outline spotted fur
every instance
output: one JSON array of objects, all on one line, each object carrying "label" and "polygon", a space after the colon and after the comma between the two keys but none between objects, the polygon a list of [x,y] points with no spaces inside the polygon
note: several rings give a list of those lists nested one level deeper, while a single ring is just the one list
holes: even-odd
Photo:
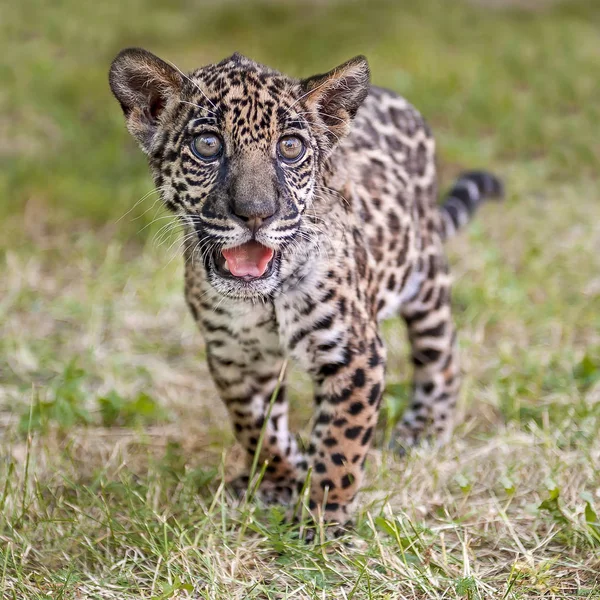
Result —
[{"label": "spotted fur", "polygon": [[[113,61],[109,82],[123,109],[129,129],[147,155],[155,182],[168,208],[178,215],[184,229],[186,300],[205,338],[210,372],[231,417],[236,437],[253,458],[263,425],[266,433],[259,460],[268,460],[263,488],[275,501],[291,499],[311,472],[310,507],[322,507],[326,520],[345,522],[361,481],[384,390],[385,352],[378,325],[384,317],[401,314],[407,326],[414,372],[412,404],[397,428],[396,442],[401,446],[417,444],[424,436],[443,440],[450,434],[460,379],[450,301],[450,279],[442,242],[466,222],[481,200],[501,194],[500,182],[488,173],[474,172],[462,175],[440,209],[436,202],[437,190],[433,137],[421,116],[406,100],[389,91],[369,85],[368,63],[360,56],[327,73],[304,80],[293,79],[237,54],[186,75],[143,49],[126,49]],[[286,357],[291,357],[312,376],[315,392],[314,425],[306,448],[301,450],[289,429],[285,383],[280,388],[270,417],[265,425],[268,406]],[[215,266],[221,249],[239,246],[253,239],[276,251],[268,274],[247,281],[221,275]],[[195,135],[209,131],[223,139],[223,153],[218,160],[203,163],[190,148]],[[306,151],[296,164],[286,164],[277,156],[277,140],[291,134],[302,138]]]}]

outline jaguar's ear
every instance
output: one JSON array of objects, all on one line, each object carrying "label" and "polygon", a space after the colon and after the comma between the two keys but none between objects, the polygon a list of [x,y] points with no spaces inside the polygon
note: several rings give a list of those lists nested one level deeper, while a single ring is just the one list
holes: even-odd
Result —
[{"label": "jaguar's ear", "polygon": [[370,74],[368,63],[364,56],[357,56],[327,73],[311,77],[301,82],[306,94],[304,101],[309,110],[317,114],[321,122],[325,127],[325,132],[332,146],[349,132],[351,122],[361,104],[369,92]]},{"label": "jaguar's ear", "polygon": [[149,153],[161,115],[170,98],[183,87],[183,77],[179,71],[148,51],[138,48],[129,48],[120,52],[111,65],[109,79],[111,90],[119,102],[127,120],[128,130],[138,141],[144,152]]}]

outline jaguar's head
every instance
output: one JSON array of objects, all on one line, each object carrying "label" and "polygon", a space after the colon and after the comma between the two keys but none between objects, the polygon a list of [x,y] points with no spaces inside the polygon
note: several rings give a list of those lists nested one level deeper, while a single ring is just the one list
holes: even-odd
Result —
[{"label": "jaguar's head", "polygon": [[215,65],[210,65],[186,74],[143,49],[126,49],[117,56],[110,69],[110,85],[124,112],[128,128],[148,157],[156,185],[169,209],[179,216],[187,229],[188,251],[201,257],[209,281],[220,293],[234,297],[248,298],[273,294],[279,284],[281,260],[301,242],[304,215],[318,191],[318,178],[329,155],[350,129],[351,121],[369,90],[369,69],[364,57],[354,58],[328,73],[303,80],[292,79],[237,54]]}]

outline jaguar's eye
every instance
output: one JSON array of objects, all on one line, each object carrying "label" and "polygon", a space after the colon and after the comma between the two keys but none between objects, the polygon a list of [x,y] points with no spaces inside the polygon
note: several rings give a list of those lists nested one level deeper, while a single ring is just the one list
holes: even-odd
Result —
[{"label": "jaguar's eye", "polygon": [[216,158],[220,153],[222,149],[222,142],[218,135],[211,133],[204,133],[195,137],[192,141],[191,147],[194,154],[198,157],[204,160],[208,160]]},{"label": "jaguar's eye", "polygon": [[289,135],[281,138],[278,143],[278,151],[281,158],[287,162],[295,162],[301,158],[305,151],[305,146],[303,141],[298,136]]}]

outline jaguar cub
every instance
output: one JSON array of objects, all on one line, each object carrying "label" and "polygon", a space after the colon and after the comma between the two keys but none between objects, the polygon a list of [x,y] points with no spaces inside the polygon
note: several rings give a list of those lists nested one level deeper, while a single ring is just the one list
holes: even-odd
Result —
[{"label": "jaguar cub", "polygon": [[[358,56],[327,73],[302,80],[291,78],[238,54],[186,74],[143,49],[125,49],[115,58],[110,70],[110,85],[124,112],[128,128],[148,158],[155,184],[168,208],[178,216],[184,230],[185,296],[204,337],[211,376],[230,414],[236,436],[252,461],[263,425],[266,431],[258,460],[268,461],[261,491],[275,501],[287,501],[303,486],[310,469],[310,507],[331,522],[345,523],[362,481],[366,455],[375,429],[384,388],[385,352],[377,323],[385,317],[400,314],[406,323],[414,370],[411,405],[396,429],[398,446],[411,446],[423,438],[443,440],[449,436],[460,377],[450,299],[450,279],[442,242],[468,220],[482,199],[501,196],[501,182],[483,171],[461,175],[442,205],[438,205],[434,141],[422,117],[407,101],[392,92],[371,85],[367,59]],[[309,372],[314,383],[315,413],[310,440],[302,451],[289,429],[284,381],[268,416],[269,405],[287,356]]]}]

